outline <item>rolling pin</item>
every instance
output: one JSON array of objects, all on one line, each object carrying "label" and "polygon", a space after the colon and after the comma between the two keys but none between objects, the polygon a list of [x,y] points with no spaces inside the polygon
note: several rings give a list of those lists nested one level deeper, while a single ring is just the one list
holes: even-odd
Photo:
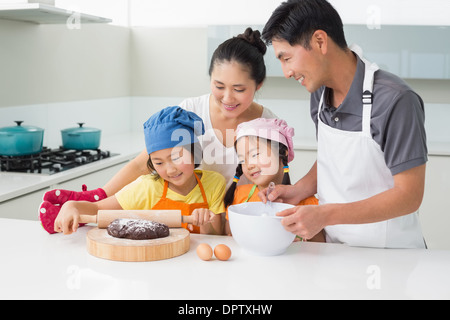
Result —
[{"label": "rolling pin", "polygon": [[116,219],[137,219],[154,221],[166,224],[170,228],[180,228],[182,223],[193,223],[193,216],[182,216],[180,210],[99,210],[97,215],[80,215],[80,223],[92,223],[97,224],[98,228],[101,229],[107,228],[110,223]]}]

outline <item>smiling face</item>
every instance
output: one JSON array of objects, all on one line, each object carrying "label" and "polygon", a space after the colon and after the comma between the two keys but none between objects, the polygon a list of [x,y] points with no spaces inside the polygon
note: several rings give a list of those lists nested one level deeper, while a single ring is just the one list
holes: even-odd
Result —
[{"label": "smiling face", "polygon": [[285,78],[294,78],[302,84],[311,93],[312,93],[319,89],[323,84],[323,76],[326,69],[326,64],[323,58],[321,45],[312,39],[311,44],[312,49],[306,49],[301,45],[296,45],[292,46],[285,40],[273,40],[272,44],[275,51],[276,56],[280,61]]},{"label": "smiling face", "polygon": [[283,175],[283,166],[280,160],[279,155],[278,143],[268,143],[268,141],[264,139],[251,136],[246,136],[239,139],[236,143],[236,149],[239,161],[242,165],[243,174],[252,182],[262,188],[267,187],[270,182],[281,183]]},{"label": "smiling face", "polygon": [[261,86],[262,84],[258,86],[254,80],[250,76],[248,70],[240,64],[234,61],[222,61],[224,62],[214,64],[214,68],[211,74],[211,90],[214,100],[215,106],[228,118],[236,118],[249,108],[253,102],[254,96],[256,92]]},{"label": "smiling face", "polygon": [[169,182],[169,188],[181,194],[189,192],[196,183],[195,175],[193,175],[195,166],[192,154],[183,147],[175,147],[173,148],[164,149],[156,151],[150,154],[150,157],[153,167],[161,178]]}]

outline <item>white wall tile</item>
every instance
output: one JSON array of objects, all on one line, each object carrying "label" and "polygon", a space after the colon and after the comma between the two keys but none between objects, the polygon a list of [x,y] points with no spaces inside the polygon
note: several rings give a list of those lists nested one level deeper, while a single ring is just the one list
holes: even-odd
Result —
[{"label": "white wall tile", "polygon": [[86,127],[94,127],[102,130],[102,135],[107,135],[125,133],[131,131],[131,97],[122,97],[124,98],[105,99],[68,102],[0,108],[0,127],[11,126],[15,125],[14,120],[24,120],[23,125],[31,125],[40,127],[44,129],[44,145],[53,148],[60,146],[62,143],[60,130],[68,128],[77,127],[77,122],[84,122]]}]

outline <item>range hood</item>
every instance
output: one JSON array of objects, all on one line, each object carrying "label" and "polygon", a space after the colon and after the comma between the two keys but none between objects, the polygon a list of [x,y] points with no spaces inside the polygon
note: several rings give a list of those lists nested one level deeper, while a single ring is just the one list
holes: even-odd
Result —
[{"label": "range hood", "polygon": [[113,21],[110,19],[81,13],[55,7],[51,5],[39,3],[8,3],[0,2],[0,19],[20,21],[42,24],[65,24],[75,19],[77,22],[84,23],[109,23]]}]

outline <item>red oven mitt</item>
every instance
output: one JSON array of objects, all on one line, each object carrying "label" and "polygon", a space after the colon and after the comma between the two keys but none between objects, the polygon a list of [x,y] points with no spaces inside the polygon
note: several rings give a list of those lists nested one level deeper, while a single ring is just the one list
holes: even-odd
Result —
[{"label": "red oven mitt", "polygon": [[[63,204],[68,201],[83,201],[96,202],[101,200],[107,198],[107,196],[104,190],[100,188],[94,190],[88,191],[86,185],[82,185],[82,192],[78,192],[66,190],[58,189],[49,191],[44,194],[43,201],[39,208],[39,217],[42,225],[45,230],[50,234],[56,233],[54,229],[54,222],[59,213]],[[79,224],[80,227],[85,224]]]},{"label": "red oven mitt", "polygon": [[101,188],[96,189],[88,191],[86,185],[83,185],[81,192],[59,189],[52,190],[45,193],[43,197],[43,201],[47,201],[53,204],[57,204],[62,205],[68,201],[84,201],[95,202],[107,198],[105,191]]}]

